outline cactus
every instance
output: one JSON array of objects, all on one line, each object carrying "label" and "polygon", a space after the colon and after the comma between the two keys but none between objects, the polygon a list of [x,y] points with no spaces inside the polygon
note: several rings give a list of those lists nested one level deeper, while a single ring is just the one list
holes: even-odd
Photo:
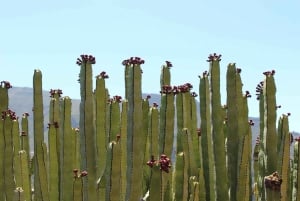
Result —
[{"label": "cactus", "polygon": [[106,149],[108,141],[108,138],[106,134],[106,114],[108,97],[106,88],[105,84],[105,80],[109,77],[108,76],[105,71],[102,72],[96,76],[96,88],[94,93],[95,95],[95,109],[96,115],[95,113],[96,127],[96,137],[97,159],[97,165],[98,169],[97,174],[99,178],[102,175],[105,168],[106,156]]},{"label": "cactus", "polygon": [[26,151],[22,150],[21,149],[18,154],[20,165],[20,176],[21,182],[20,182],[23,190],[24,198],[25,201],[27,200],[31,200],[31,184],[29,176],[29,172],[28,155]]},{"label": "cactus", "polygon": [[82,180],[84,183],[83,188],[84,196],[84,200],[97,200],[96,187],[96,179],[97,181],[96,172],[96,148],[95,137],[94,114],[94,107],[92,75],[92,64],[95,64],[95,58],[91,55],[81,55],[81,58],[78,58],[77,63],[80,67],[80,86],[81,90],[80,117],[80,125],[81,147],[81,155],[84,156],[81,160],[81,169],[88,171],[89,176]]},{"label": "cactus", "polygon": [[279,175],[281,175],[282,182],[281,187],[281,200],[290,200],[291,194],[291,190],[289,186],[290,184],[290,153],[291,135],[289,132],[289,124],[288,117],[289,115],[284,114],[279,118],[278,123],[278,143],[279,141],[278,145],[278,163],[277,167]]},{"label": "cactus", "polygon": [[215,161],[216,179],[216,199],[219,200],[226,201],[230,198],[228,197],[227,172],[226,167],[225,146],[225,142],[223,130],[223,121],[221,101],[220,92],[220,66],[219,64],[221,55],[214,54],[209,56],[208,62],[210,63],[210,83],[211,109],[212,131],[211,129],[213,140]]},{"label": "cactus", "polygon": [[125,67],[126,75],[125,79],[126,87],[126,93],[128,102],[127,133],[127,181],[126,200],[131,200],[138,199],[142,198],[142,181],[141,177],[143,173],[142,163],[144,155],[145,144],[146,140],[146,136],[142,135],[141,132],[143,126],[142,117],[142,108],[141,85],[141,77],[142,73],[141,66],[144,62],[141,58],[135,57],[136,58],[131,58],[122,62]]},{"label": "cactus", "polygon": [[[8,89],[12,86],[6,81],[2,81],[0,89],[0,108],[2,112],[2,118],[0,122],[0,159],[0,174],[4,179],[0,180],[0,199],[5,200],[73,200],[77,201],[96,200],[189,200],[193,201],[202,200],[252,200],[251,155],[252,151],[251,142],[253,121],[248,120],[248,107],[247,98],[251,97],[250,92],[242,93],[241,70],[233,64],[228,64],[227,75],[227,104],[221,107],[220,86],[220,55],[212,54],[209,58],[209,74],[206,70],[200,78],[199,90],[200,98],[200,122],[197,116],[196,93],[191,93],[192,85],[188,83],[172,87],[170,69],[173,65],[168,61],[163,65],[161,73],[161,106],[154,104],[149,106],[149,96],[142,100],[141,69],[142,59],[135,57],[122,61],[125,68],[125,101],[119,96],[110,97],[104,81],[109,76],[103,71],[96,78],[96,87],[93,92],[92,65],[96,62],[93,56],[81,55],[77,62],[80,67],[80,84],[81,90],[80,123],[79,128],[71,128],[71,99],[67,97],[60,98],[61,90],[51,90],[48,142],[48,147],[44,141],[44,126],[42,84],[42,73],[35,69],[33,78],[34,100],[33,114],[34,120],[34,156],[32,161],[29,156],[28,121],[28,113],[22,114],[22,128],[20,133],[18,118],[15,113],[8,109]],[[266,71],[264,80],[256,88],[260,110],[260,134],[253,152],[254,164],[254,192],[256,200],[297,200],[299,196],[299,139],[294,146],[294,160],[290,163],[289,150],[292,139],[288,127],[288,114],[280,117],[276,128],[276,89],[273,75],[276,71]],[[31,174],[34,178],[34,193],[31,192]],[[176,126],[173,118],[177,117]],[[175,135],[175,150],[173,143]]]},{"label": "cactus", "polygon": [[34,121],[34,179],[34,199],[37,201],[41,200],[45,201],[49,201],[48,182],[46,167],[46,156],[45,158],[47,152],[46,148],[44,144],[44,136],[43,132],[44,128],[43,103],[42,86],[42,74],[40,70],[35,70],[33,79],[34,103],[33,109]]},{"label": "cactus", "polygon": [[11,82],[5,81],[1,81],[0,84],[0,98],[1,96],[0,105],[0,110],[1,112],[4,111],[8,109],[9,102],[8,93],[8,89],[12,88],[12,87],[10,83]]},{"label": "cactus", "polygon": [[[75,134],[71,126],[71,99],[68,97],[63,97],[61,100],[61,116],[60,120],[61,124],[61,136],[62,134],[61,140],[60,153],[61,151],[60,158],[60,163],[61,181],[60,179],[61,185],[60,195],[62,200],[72,200],[72,169],[79,168],[79,159],[75,156],[79,151],[75,148],[77,144],[76,141],[76,131]],[[76,165],[74,161],[78,161]]]},{"label": "cactus", "polygon": [[291,195],[292,201],[298,201],[300,197],[300,192],[299,185],[298,185],[300,182],[300,173],[299,169],[300,163],[299,165],[300,159],[300,152],[299,154],[300,148],[300,139],[298,138],[295,139],[294,149],[294,153],[293,170],[293,180],[292,197]]},{"label": "cactus", "polygon": [[4,144],[5,142],[4,149],[4,162],[3,166],[4,172],[3,170],[4,178],[4,188],[5,196],[6,200],[13,200],[13,196],[14,196],[12,189],[16,189],[16,185],[14,179],[14,165],[13,167],[14,161],[13,134],[16,134],[12,132],[13,125],[13,121],[16,121],[16,117],[14,112],[10,110],[5,111],[7,112],[3,112],[3,116],[2,117],[4,120],[3,126]]},{"label": "cactus", "polygon": [[201,129],[200,127],[201,133],[201,141],[202,153],[203,167],[205,184],[206,194],[206,200],[216,200],[215,187],[215,182],[216,178],[215,171],[215,166],[213,150],[213,142],[211,132],[211,125],[210,121],[211,117],[210,108],[210,101],[211,99],[209,93],[209,83],[208,74],[206,70],[200,80],[199,92],[200,96],[200,109]]},{"label": "cactus", "polygon": [[121,149],[121,191],[121,200],[125,200],[126,194],[127,177],[126,172],[127,174],[127,119],[128,103],[127,101],[123,101],[122,103],[121,120],[120,137]]},{"label": "cactus", "polygon": [[[49,196],[50,200],[59,200],[60,194],[60,179],[59,161],[60,157],[59,152],[59,136],[60,138],[59,131],[59,99],[61,91],[59,90],[51,90],[50,93],[51,100],[50,101],[49,118],[48,129],[48,149],[49,149],[48,153],[49,160],[48,158],[49,164],[48,172],[49,178],[48,176],[49,186]],[[64,180],[61,181],[62,182],[64,182]]]},{"label": "cactus", "polygon": [[238,160],[238,152],[235,150],[239,149],[239,144],[240,140],[244,134],[243,135],[245,128],[245,124],[244,119],[241,119],[242,109],[243,98],[242,91],[242,84],[240,74],[235,65],[236,64],[229,64],[227,70],[227,119],[228,117],[227,126],[227,145],[228,167],[228,174],[230,189],[230,200],[233,201],[238,200],[236,194],[238,186],[236,184],[238,180],[237,176]]}]

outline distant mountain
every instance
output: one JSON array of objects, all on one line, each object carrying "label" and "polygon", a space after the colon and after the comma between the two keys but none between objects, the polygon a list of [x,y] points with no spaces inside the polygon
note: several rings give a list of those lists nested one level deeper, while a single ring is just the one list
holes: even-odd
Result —
[{"label": "distant mountain", "polygon": [[[33,123],[33,115],[32,111],[33,103],[33,89],[26,87],[14,87],[9,90],[9,108],[14,111],[15,111],[18,116],[22,116],[23,113],[28,112],[30,116],[29,117],[29,125],[30,133],[32,133]],[[72,127],[79,127],[79,108],[80,100],[76,99],[72,99]],[[46,127],[49,120],[49,110],[50,96],[49,91],[43,91],[44,116],[45,128],[45,132],[47,131]],[[250,117],[254,122],[254,127],[253,125],[252,130],[253,138],[252,143],[254,146],[256,138],[259,133],[259,118],[255,117]],[[148,95],[152,96],[149,100],[150,104],[156,103],[160,106],[160,94],[143,94],[142,96],[144,99]],[[300,136],[299,133],[294,132],[293,135]],[[198,105],[199,108],[199,102]]]}]

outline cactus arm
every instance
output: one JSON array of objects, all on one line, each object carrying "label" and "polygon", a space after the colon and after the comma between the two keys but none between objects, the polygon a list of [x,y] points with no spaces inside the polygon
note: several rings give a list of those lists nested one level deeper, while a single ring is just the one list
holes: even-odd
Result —
[{"label": "cactus arm", "polygon": [[120,189],[121,185],[121,181],[120,177],[121,173],[121,146],[119,142],[112,142],[111,145],[111,153],[110,172],[109,177],[110,184],[109,199],[112,200],[117,201],[121,199]]},{"label": "cactus arm", "polygon": [[59,200],[59,191],[60,193],[59,186],[60,183],[59,178],[59,156],[58,151],[59,149],[58,144],[58,140],[59,136],[57,131],[59,130],[58,127],[58,121],[57,117],[59,114],[59,103],[57,99],[55,98],[51,98],[50,103],[50,110],[48,132],[48,145],[49,149],[48,154],[49,169],[48,167],[49,195],[49,199],[52,200]]},{"label": "cactus arm", "polygon": [[[5,153],[5,140],[4,133],[5,135],[4,124],[4,119],[1,118],[0,123],[0,158],[3,159],[4,159]],[[0,199],[5,200],[4,195],[5,197],[5,181],[6,180],[2,179],[0,181]],[[3,178],[4,178],[4,160],[0,160],[0,177]]]},{"label": "cactus arm", "polygon": [[5,81],[1,81],[0,84],[0,98],[1,96],[0,103],[0,112],[4,111],[8,109],[9,102],[8,89],[12,87],[9,82]]},{"label": "cactus arm", "polygon": [[227,175],[226,164],[225,147],[225,143],[223,129],[223,124],[222,109],[221,105],[220,84],[220,70],[219,59],[217,55],[210,62],[210,80],[211,88],[210,86],[211,104],[211,109],[212,129],[212,133],[213,139],[216,172],[216,188],[217,200],[227,201],[229,199],[228,194]]},{"label": "cactus arm", "polygon": [[81,149],[81,156],[82,154],[81,163],[81,169],[88,172],[89,176],[83,179],[84,184],[83,187],[84,196],[84,200],[97,200],[96,187],[96,151],[96,145],[95,141],[96,139],[95,135],[94,114],[94,102],[93,93],[92,70],[92,66],[95,62],[95,58],[93,56],[81,55],[82,62],[80,64],[80,92],[81,96],[80,109],[80,123]]},{"label": "cactus arm", "polygon": [[44,143],[44,134],[43,136],[44,128],[43,103],[42,86],[42,74],[40,70],[35,70],[33,79],[34,109],[34,152],[34,177],[35,175],[34,184],[34,199],[37,201],[43,200],[44,201],[49,201],[48,184],[45,156],[47,150],[45,150],[43,145]]},{"label": "cactus arm", "polygon": [[15,184],[16,187],[18,187],[22,185],[21,172],[20,172],[21,170],[19,158],[18,153],[21,149],[20,148],[20,138],[19,123],[17,119],[12,121],[12,131],[11,129],[12,135],[12,139],[13,145],[12,143],[13,149],[13,169]]},{"label": "cactus arm", "polygon": [[96,79],[95,99],[96,121],[96,129],[97,159],[97,170],[98,170],[97,174],[99,178],[102,175],[105,168],[106,156],[106,149],[108,140],[106,134],[106,117],[107,103],[108,99],[106,93],[105,82],[105,78],[101,76],[97,76]]},{"label": "cactus arm", "polygon": [[122,103],[121,120],[121,126],[120,131],[121,139],[120,137],[121,149],[121,200],[125,200],[126,194],[127,174],[126,176],[127,168],[127,126],[127,119],[128,103],[125,99]]},{"label": "cactus arm", "polygon": [[281,190],[281,200],[290,200],[291,195],[290,197],[291,192],[289,187],[290,179],[290,142],[291,144],[289,128],[288,116],[286,115],[282,115],[279,120],[278,125],[278,136],[281,136],[281,141],[280,139],[281,145],[279,146],[278,153],[278,159],[279,157],[278,164],[278,172],[282,179]]},{"label": "cactus arm", "polygon": [[72,195],[73,199],[71,200],[76,201],[84,201],[83,196],[84,198],[83,193],[84,195],[83,190],[83,178],[79,176],[74,176],[73,185],[72,184],[73,189],[73,193]]},{"label": "cactus arm", "polygon": [[161,175],[162,173],[159,166],[155,165],[151,168],[151,176],[149,190],[149,201],[154,201],[163,200],[162,195],[162,177]]},{"label": "cactus arm", "polygon": [[298,201],[300,197],[300,190],[299,186],[300,180],[300,173],[299,169],[300,165],[299,163],[300,161],[300,143],[299,139],[296,139],[296,141],[294,145],[294,162],[293,185],[292,200],[294,201]]},{"label": "cactus arm", "polygon": [[26,201],[26,200],[30,201],[31,199],[31,185],[29,177],[29,168],[27,152],[24,150],[20,150],[18,154],[20,165],[21,183],[22,183],[21,185],[24,191],[24,200]]},{"label": "cactus arm", "polygon": [[[72,170],[79,167],[79,160],[76,156],[77,153],[77,156],[79,151],[75,149],[76,143],[76,133],[72,130],[71,121],[71,111],[72,103],[70,98],[68,97],[63,97],[61,101],[61,130],[62,134],[61,151],[60,169],[61,173],[61,196],[63,200],[71,200],[72,198],[72,190],[73,192],[72,185]],[[78,160],[77,164],[75,167],[74,160]]]},{"label": "cactus arm", "polygon": [[21,124],[21,130],[22,128],[21,135],[21,150],[25,150],[27,154],[28,160],[29,163],[30,159],[30,152],[29,135],[28,119],[28,115],[29,114],[25,113],[22,115]]},{"label": "cactus arm", "polygon": [[12,121],[9,116],[6,116],[4,122],[4,134],[5,144],[4,155],[7,157],[4,157],[4,179],[5,191],[4,189],[6,200],[13,200],[13,194],[14,196],[12,189],[14,189],[16,188],[14,180],[13,163],[13,155],[14,157],[13,150],[13,146],[12,127]]},{"label": "cactus arm", "polygon": [[264,98],[264,115],[265,113],[264,120],[264,139],[263,137],[264,145],[264,149],[266,156],[266,174],[268,175],[276,171],[277,171],[276,165],[277,167],[277,144],[276,123],[276,88],[273,74],[267,74],[265,79],[264,82],[264,88],[263,92]]},{"label": "cactus arm", "polygon": [[230,189],[230,200],[232,201],[237,200],[236,196],[237,190],[237,180],[238,154],[237,150],[239,145],[239,139],[244,128],[240,124],[241,122],[239,113],[241,109],[242,103],[242,85],[239,73],[238,74],[236,69],[235,64],[229,64],[227,68],[227,119],[228,117],[227,124],[227,144],[228,166],[228,174]]},{"label": "cactus arm", "polygon": [[161,69],[160,85],[161,87],[166,85],[170,85],[171,81],[171,77],[170,68],[168,65],[163,65]]},{"label": "cactus arm", "polygon": [[125,77],[127,95],[128,103],[128,128],[127,132],[128,134],[128,140],[127,147],[128,151],[127,160],[128,164],[127,175],[127,192],[126,199],[132,200],[142,198],[142,181],[141,177],[143,172],[142,163],[144,155],[144,151],[145,147],[143,147],[147,138],[141,134],[143,124],[141,120],[142,118],[142,108],[141,85],[141,66],[142,62],[136,58],[137,59],[125,64],[125,68],[128,68],[128,71]]},{"label": "cactus arm", "polygon": [[215,188],[215,182],[214,182],[216,177],[215,172],[213,149],[211,130],[211,124],[210,120],[211,120],[210,106],[209,85],[209,81],[207,73],[204,73],[200,80],[199,92],[200,96],[200,103],[201,133],[201,145],[202,149],[203,167],[205,184],[206,194],[206,200],[214,200],[216,199]]}]

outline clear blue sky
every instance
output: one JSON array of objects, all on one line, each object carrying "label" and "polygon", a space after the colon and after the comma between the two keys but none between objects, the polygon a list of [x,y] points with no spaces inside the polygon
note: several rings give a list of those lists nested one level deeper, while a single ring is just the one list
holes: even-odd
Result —
[{"label": "clear blue sky", "polygon": [[[9,80],[13,86],[23,86],[32,87],[32,77],[34,69],[40,69],[43,73],[43,86],[45,90],[59,88],[63,90],[64,95],[73,98],[79,98],[80,91],[77,81],[79,68],[75,63],[77,57],[82,53],[93,54],[96,58],[96,64],[93,69],[95,75],[105,70],[110,77],[107,83],[111,95],[124,95],[124,69],[121,62],[131,56],[140,56],[147,62],[143,66],[143,93],[154,93],[159,92],[159,83],[161,66],[166,59],[173,63],[172,76],[172,85],[177,85],[189,82],[193,84],[197,93],[199,81],[198,75],[208,69],[207,56],[215,52],[223,55],[222,60],[222,96],[226,94],[225,83],[227,63],[234,62],[242,69],[242,77],[244,85],[244,91],[249,90],[253,96],[249,103],[250,116],[258,116],[258,103],[254,97],[256,85],[264,78],[262,71],[276,69],[275,77],[277,85],[277,103],[283,106],[277,114],[291,112],[290,125],[290,131],[300,131],[300,112],[299,77],[300,71],[298,58],[300,54],[300,18],[299,14],[300,4],[298,0],[282,1],[284,0],[216,1],[188,0],[184,1],[156,0],[149,1],[131,0],[119,0],[101,1],[97,0],[77,1],[59,0],[45,1],[20,1],[12,0],[1,2],[0,23],[1,27],[0,50],[0,80]],[[221,101],[225,103],[225,98]]]}]

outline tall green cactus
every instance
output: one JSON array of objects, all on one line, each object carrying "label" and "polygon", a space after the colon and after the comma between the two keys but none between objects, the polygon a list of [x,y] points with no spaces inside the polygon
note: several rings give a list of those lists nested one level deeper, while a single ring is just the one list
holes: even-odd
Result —
[{"label": "tall green cactus", "polygon": [[142,135],[141,132],[143,126],[142,117],[142,107],[141,86],[141,82],[142,74],[141,65],[145,62],[139,58],[136,57],[125,60],[121,63],[125,66],[126,76],[125,75],[126,94],[128,102],[127,135],[127,187],[126,200],[131,200],[138,199],[142,198],[142,183],[143,165],[142,163],[144,155],[146,136]]},{"label": "tall green cactus", "polygon": [[238,154],[239,152],[235,151],[239,149],[239,142],[243,135],[243,131],[245,130],[244,123],[240,117],[241,113],[243,99],[242,90],[242,84],[240,75],[239,71],[234,64],[229,64],[227,70],[227,120],[227,145],[228,167],[228,174],[230,189],[230,200],[233,201],[237,200],[236,194],[237,190],[237,182]]},{"label": "tall green cactus", "polygon": [[95,58],[90,55],[81,55],[81,59],[78,59],[78,65],[80,65],[80,92],[81,96],[80,111],[80,125],[81,147],[81,155],[83,156],[81,159],[81,169],[87,171],[89,175],[83,180],[84,184],[83,187],[84,196],[84,200],[97,200],[96,187],[96,182],[97,178],[96,171],[96,143],[94,120],[94,103],[93,92],[92,69],[92,64],[95,64]]},{"label": "tall green cactus", "polygon": [[278,123],[278,163],[277,167],[279,175],[281,175],[282,182],[281,187],[281,200],[286,201],[286,200],[290,200],[291,196],[290,181],[290,162],[291,156],[290,158],[290,153],[291,135],[289,131],[289,123],[288,118],[289,114],[287,115],[284,114],[279,118]]},{"label": "tall green cactus", "polygon": [[77,144],[76,139],[76,132],[73,131],[71,124],[71,107],[72,103],[70,97],[63,97],[60,103],[61,113],[60,111],[61,116],[60,120],[61,134],[62,135],[61,140],[60,153],[61,151],[60,158],[60,167],[61,177],[60,184],[61,186],[60,191],[61,195],[60,195],[62,200],[72,200],[72,170],[80,167],[78,163],[75,167],[75,160],[79,160],[76,156],[79,151],[75,149]]},{"label": "tall green cactus", "polygon": [[59,136],[60,138],[59,131],[59,99],[61,92],[60,90],[51,90],[50,93],[51,100],[50,101],[49,115],[48,132],[48,146],[49,152],[48,150],[49,164],[48,172],[49,178],[48,176],[49,186],[49,196],[50,200],[59,200],[60,194],[60,176],[59,161],[60,157],[59,152]]},{"label": "tall green cactus", "polygon": [[215,185],[216,176],[215,171],[215,164],[213,150],[213,141],[211,133],[211,125],[210,121],[211,119],[210,106],[210,102],[211,98],[209,93],[209,83],[208,74],[206,70],[200,78],[199,90],[200,98],[200,110],[201,128],[200,126],[201,132],[201,140],[203,167],[205,184],[206,194],[206,200],[216,200]]},{"label": "tall green cactus", "polygon": [[291,195],[292,201],[299,201],[300,199],[300,185],[299,187],[300,179],[300,144],[300,138],[296,138],[295,140],[294,149],[294,154],[293,171],[293,180],[292,197]]},{"label": "tall green cactus", "polygon": [[266,156],[266,174],[268,175],[276,171],[277,171],[277,148],[276,115],[276,89],[274,77],[274,71],[270,72],[265,72],[265,78],[263,86],[264,104],[264,111],[265,115],[264,122],[264,139],[263,137],[264,143],[264,149]]},{"label": "tall green cactus", "polygon": [[24,198],[25,201],[27,200],[30,201],[31,199],[31,184],[29,176],[29,167],[28,155],[26,151],[22,150],[18,152],[18,154],[20,165],[20,176],[21,182],[20,182],[23,190]]},{"label": "tall green cactus", "polygon": [[219,200],[225,201],[229,200],[228,189],[228,183],[226,165],[225,146],[225,142],[223,128],[223,122],[224,116],[222,116],[222,111],[220,89],[220,66],[219,64],[221,55],[214,54],[209,56],[208,62],[210,63],[210,85],[211,107],[211,111],[212,131],[211,129],[213,139],[214,153],[215,159],[216,181],[216,199]]},{"label": "tall green cactus", "polygon": [[14,192],[11,190],[16,188],[16,186],[14,178],[14,155],[13,138],[13,134],[16,134],[12,132],[13,126],[13,121],[16,121],[16,118],[14,112],[7,110],[7,111],[3,113],[4,118],[3,116],[4,121],[3,125],[4,135],[4,144],[5,142],[4,151],[4,167],[3,165],[4,172],[3,170],[4,188],[5,196],[6,200],[13,200]]},{"label": "tall green cactus", "polygon": [[[161,71],[161,107],[155,103],[150,108],[148,98],[142,99],[141,81],[142,75],[141,65],[145,62],[136,56],[124,61],[125,69],[125,101],[118,96],[109,98],[104,79],[108,77],[104,71],[96,79],[96,88],[93,93],[92,66],[95,62],[95,57],[84,55],[76,62],[81,66],[80,75],[81,99],[79,128],[71,128],[71,99],[67,97],[61,99],[57,93],[53,94],[50,105],[48,148],[44,141],[44,126],[42,84],[42,73],[35,69],[33,80],[34,92],[34,176],[34,193],[31,195],[29,164],[28,115],[23,115],[21,133],[15,113],[8,109],[8,96],[7,89],[11,87],[8,82],[1,82],[0,93],[0,108],[4,111],[0,123],[0,158],[0,174],[4,179],[0,180],[0,197],[4,200],[31,200],[31,196],[35,200],[72,200],[76,201],[97,200],[179,200],[243,200],[248,201],[252,200],[251,191],[251,141],[252,135],[251,130],[252,120],[248,121],[248,103],[249,91],[242,95],[242,83],[239,69],[233,64],[228,64],[227,77],[227,107],[221,107],[220,84],[220,55],[214,54],[209,56],[210,67],[209,74],[204,72],[199,84],[201,123],[197,121],[195,93],[190,93],[191,84],[170,87],[171,76],[170,71],[171,63],[167,61]],[[266,79],[257,87],[260,109],[260,137],[254,151],[255,190],[256,200],[297,200],[299,177],[299,143],[295,142],[294,159],[290,168],[289,146],[291,141],[288,126],[288,114],[280,117],[276,131],[276,89],[273,76],[275,71],[264,72]],[[177,133],[175,155],[173,151],[174,133]],[[177,116],[177,131],[174,131],[175,111]],[[199,123],[201,128],[197,129]]]},{"label": "tall green cactus", "polygon": [[0,110],[1,112],[6,110],[8,109],[9,101],[8,93],[8,89],[12,88],[11,84],[9,83],[11,82],[5,81],[1,81],[0,84],[0,98],[1,96],[0,103]]},{"label": "tall green cactus", "polygon": [[39,201],[49,201],[48,182],[46,167],[46,156],[45,158],[47,152],[46,147],[44,141],[44,125],[43,106],[42,83],[42,74],[40,70],[35,70],[33,80],[33,93],[34,97],[33,101],[34,107],[33,105],[34,125],[34,181],[34,200]]},{"label": "tall green cactus", "polygon": [[98,177],[102,176],[103,173],[105,168],[106,158],[106,149],[108,141],[108,138],[106,134],[106,119],[108,96],[105,84],[105,80],[109,77],[108,76],[104,71],[97,75],[96,78],[96,88],[94,93],[95,95],[95,109],[96,115],[95,113],[96,129],[96,137],[97,159],[97,175]]}]

